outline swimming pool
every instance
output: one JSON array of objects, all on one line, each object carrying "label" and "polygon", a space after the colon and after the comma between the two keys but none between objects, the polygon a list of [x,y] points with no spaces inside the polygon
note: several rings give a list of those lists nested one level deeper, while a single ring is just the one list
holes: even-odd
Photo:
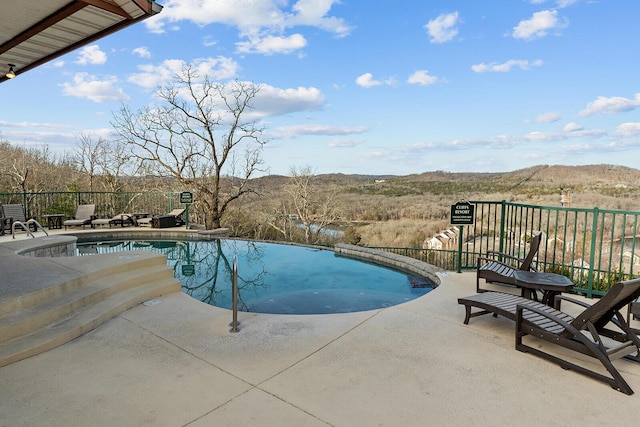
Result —
[{"label": "swimming pool", "polygon": [[238,268],[239,310],[253,312],[287,314],[315,314],[338,313],[372,310],[396,305],[424,295],[433,289],[428,281],[401,272],[372,264],[336,255],[333,251],[299,246],[236,240],[212,240],[208,241],[184,242],[126,241],[91,243],[78,243],[78,254],[104,253],[131,250],[151,250],[165,254],[176,278],[181,282],[183,292],[203,302],[222,308],[231,308],[233,259],[237,256]]}]

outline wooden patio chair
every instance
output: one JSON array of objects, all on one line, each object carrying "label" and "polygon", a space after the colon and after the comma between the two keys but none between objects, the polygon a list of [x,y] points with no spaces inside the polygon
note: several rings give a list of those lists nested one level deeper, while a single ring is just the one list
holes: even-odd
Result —
[{"label": "wooden patio chair", "polygon": [[110,229],[113,226],[118,226],[118,225],[123,227],[127,225],[134,225],[134,219],[132,214],[122,213],[117,215],[116,215],[111,218],[107,218],[95,219],[91,221],[91,225],[95,228],[97,226],[108,225]]},{"label": "wooden patio chair", "polygon": [[[36,230],[36,225],[32,222],[27,225],[27,221],[32,218],[26,218],[25,210],[22,204],[2,204],[2,216],[3,220],[1,225],[3,229],[10,231],[12,230],[12,226],[14,222],[18,221],[28,226],[31,232]],[[20,228],[25,231],[23,226]]]},{"label": "wooden patio chair", "polygon": [[[556,298],[574,303],[586,307],[575,319],[563,312],[547,307],[541,307],[526,300],[517,304],[516,311],[516,350],[527,352],[551,361],[566,369],[570,369],[607,383],[613,388],[631,396],[634,392],[611,362],[613,360],[624,357],[640,363],[640,339],[629,325],[620,310],[640,296],[640,278],[614,284],[604,296],[592,305],[564,296],[556,296]],[[527,334],[543,340],[594,358],[599,360],[609,374],[608,376],[543,351],[539,345],[530,346],[523,343],[523,339]]]},{"label": "wooden patio chair", "polygon": [[139,218],[137,222],[138,226],[152,226],[159,221],[160,218],[165,218],[169,217],[173,226],[180,226],[185,224],[183,217],[185,210],[184,208],[177,208],[172,210],[172,211],[165,215],[157,215],[150,217],[143,218]]},{"label": "wooden patio chair", "polygon": [[95,218],[95,204],[86,204],[84,205],[79,205],[75,214],[74,219],[67,220],[63,222],[65,228],[72,226],[81,226],[84,228],[85,225],[91,225],[91,221]]},{"label": "wooden patio chair", "polygon": [[480,288],[480,279],[484,279],[488,283],[497,283],[516,286],[515,278],[512,276],[515,271],[520,270],[536,272],[537,270],[532,266],[532,262],[538,251],[542,237],[542,232],[537,232],[531,240],[528,253],[524,258],[519,258],[502,252],[490,250],[483,256],[478,257],[477,264],[477,273],[476,284],[477,292],[485,292],[488,290]]}]

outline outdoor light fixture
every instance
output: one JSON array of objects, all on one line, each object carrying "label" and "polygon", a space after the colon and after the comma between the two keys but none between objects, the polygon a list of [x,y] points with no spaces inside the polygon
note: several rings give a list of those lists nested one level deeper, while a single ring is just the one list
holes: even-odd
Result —
[{"label": "outdoor light fixture", "polygon": [[5,75],[7,78],[12,79],[16,77],[16,75],[14,71],[14,68],[15,64],[8,64],[9,66],[9,70]]}]

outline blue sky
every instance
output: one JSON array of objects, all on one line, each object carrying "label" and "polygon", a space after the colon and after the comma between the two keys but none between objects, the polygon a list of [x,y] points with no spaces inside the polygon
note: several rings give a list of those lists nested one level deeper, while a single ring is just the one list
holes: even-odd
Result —
[{"label": "blue sky", "polygon": [[112,113],[128,102],[133,108],[151,103],[154,88],[168,79],[186,63],[193,63],[218,81],[243,80],[263,85],[254,107],[266,128],[265,164],[272,174],[288,174],[291,167],[310,166],[316,173],[375,174],[403,175],[438,170],[457,172],[489,172],[508,171],[540,164],[614,164],[636,167],[640,145],[640,2],[636,0],[370,0],[157,0],[165,9],[155,17],[105,38],[0,85],[4,108],[0,120],[0,139],[22,146],[48,146],[53,153],[72,152],[82,133],[108,137]]}]

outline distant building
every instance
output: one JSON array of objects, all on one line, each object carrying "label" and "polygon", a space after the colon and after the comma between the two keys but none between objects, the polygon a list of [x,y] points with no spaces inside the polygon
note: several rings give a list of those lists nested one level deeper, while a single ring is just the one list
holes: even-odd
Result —
[{"label": "distant building", "polygon": [[425,242],[427,249],[434,249],[439,250],[452,248],[457,241],[458,231],[457,227],[452,227],[448,229],[443,231],[438,234]]}]

